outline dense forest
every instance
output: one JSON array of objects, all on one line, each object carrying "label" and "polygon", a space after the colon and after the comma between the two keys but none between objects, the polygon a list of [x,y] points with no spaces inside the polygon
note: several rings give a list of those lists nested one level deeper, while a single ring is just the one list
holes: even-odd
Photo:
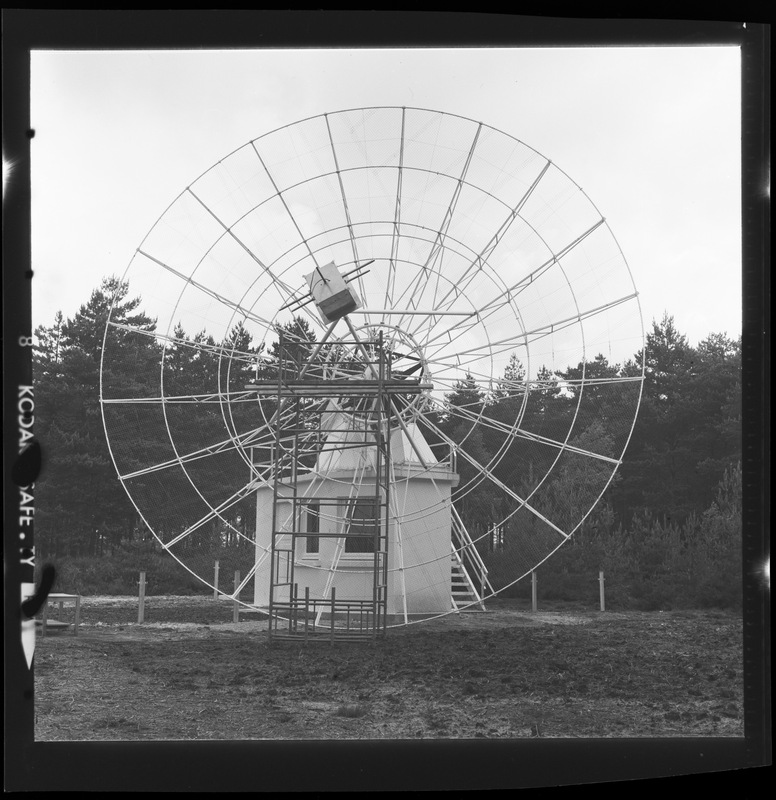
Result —
[{"label": "dense forest", "polygon": [[[536,425],[549,431],[569,415],[573,401],[561,387],[581,376],[600,378],[638,374],[643,360],[646,370],[640,411],[623,463],[596,509],[565,546],[537,571],[544,595],[562,600],[584,600],[596,595],[598,569],[606,570],[608,602],[624,607],[646,608],[740,604],[741,560],[741,342],[715,332],[693,347],[667,313],[646,332],[646,348],[625,364],[611,364],[602,356],[559,372],[540,371],[531,409]],[[127,396],[144,396],[144,386],[157,384],[163,358],[166,395],[200,391],[220,368],[217,344],[206,331],[187,332],[179,325],[164,347],[154,334],[155,321],[147,316],[127,285],[112,277],[102,282],[71,320],[58,313],[51,326],[38,326],[33,359],[36,400],[36,436],[43,445],[44,466],[36,486],[36,545],[39,563],[54,561],[60,571],[59,588],[130,593],[139,569],[152,569],[157,589],[173,593],[196,591],[196,582],[157,546],[119,482],[104,435],[99,402],[100,362],[108,313],[116,297],[108,339],[112,385],[123,386]],[[438,413],[433,420],[437,430],[460,445],[480,463],[490,463],[502,445],[499,424],[511,424],[522,398],[515,388],[525,376],[515,355],[495,388],[481,386],[467,374],[445,398],[449,409],[465,409],[465,415]],[[618,414],[618,394],[609,393],[586,405],[578,447],[592,440],[598,453],[609,447],[607,422]],[[513,565],[503,551],[520,547],[519,530],[507,530],[495,548],[491,539],[477,543],[497,585],[507,583]],[[490,513],[499,514],[497,493],[484,482],[463,499],[458,511],[473,530]],[[524,492],[541,466],[523,452],[520,457],[499,459],[497,479]],[[226,344],[237,353],[256,353],[249,332],[238,324]],[[577,491],[584,477],[570,469],[556,479],[558,497]],[[244,384],[252,365],[236,360],[224,379],[229,386]],[[251,526],[249,498],[230,508],[235,526]],[[175,506],[160,504],[155,526],[175,525]],[[297,319],[295,334],[312,342],[313,334]],[[228,548],[239,544],[219,535],[211,546]],[[471,463],[459,460],[462,483],[467,481]],[[157,444],[151,439],[138,445],[151,456]],[[522,582],[507,592],[520,595],[531,589]],[[149,336],[129,335],[122,325],[149,332]],[[466,419],[490,421],[483,426]]]}]

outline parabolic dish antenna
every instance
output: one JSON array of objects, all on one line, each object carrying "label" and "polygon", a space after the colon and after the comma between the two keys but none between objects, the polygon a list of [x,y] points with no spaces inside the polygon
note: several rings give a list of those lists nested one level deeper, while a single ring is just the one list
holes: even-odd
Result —
[{"label": "parabolic dish antenna", "polygon": [[[643,349],[643,326],[637,294],[628,265],[604,218],[580,187],[549,160],[516,138],[477,121],[429,110],[389,107],[349,110],[308,118],[253,139],[212,166],[174,199],[138,247],[123,279],[157,323],[152,331],[113,309],[105,333],[101,373],[101,404],[106,434],[117,473],[140,517],[167,552],[211,588],[216,560],[220,563],[219,590],[231,596],[234,571],[240,571],[239,601],[260,606],[270,603],[273,537],[283,531],[301,536],[284,558],[294,571],[295,589],[328,600],[341,575],[373,575],[373,545],[353,545],[349,532],[366,532],[375,511],[358,499],[364,489],[383,498],[387,556],[380,561],[389,624],[401,624],[469,608],[482,608],[490,597],[519,581],[568,541],[590,516],[620,466],[638,412],[644,367],[629,360]],[[375,379],[379,364],[386,370],[380,396],[336,387]],[[276,488],[293,473],[299,503]],[[285,396],[286,380],[304,383],[304,396]],[[382,496],[373,475],[382,462],[386,489]],[[376,448],[378,462],[364,455],[366,447]],[[339,496],[340,506],[313,499]]]}]

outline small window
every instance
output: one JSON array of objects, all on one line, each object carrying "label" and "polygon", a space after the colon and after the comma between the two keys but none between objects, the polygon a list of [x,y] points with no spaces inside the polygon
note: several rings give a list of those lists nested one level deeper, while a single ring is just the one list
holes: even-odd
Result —
[{"label": "small window", "polygon": [[[308,534],[318,534],[320,530],[320,516],[319,518],[320,509],[319,504],[311,504],[307,505],[305,514],[306,520],[305,532]],[[320,546],[320,537],[316,535],[309,535],[305,537],[306,544],[305,549],[306,554],[318,554]]]},{"label": "small window", "polygon": [[351,499],[344,502],[343,517],[343,532],[347,534],[345,541],[345,553],[373,553],[375,549],[375,537],[378,532],[379,518],[377,500],[373,497]]}]

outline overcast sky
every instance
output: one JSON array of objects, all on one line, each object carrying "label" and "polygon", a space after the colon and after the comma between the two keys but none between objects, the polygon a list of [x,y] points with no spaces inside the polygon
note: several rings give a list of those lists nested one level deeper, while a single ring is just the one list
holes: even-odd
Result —
[{"label": "overcast sky", "polygon": [[464,115],[510,133],[550,159],[582,187],[607,220],[628,261],[640,296],[645,326],[668,311],[693,345],[713,331],[737,337],[741,329],[740,135],[740,54],[737,47],[468,49],[33,52],[31,92],[32,157],[33,325],[50,325],[57,310],[71,318],[104,276],[123,274],[141,240],[172,200],[203,171],[238,147],[272,129],[312,115],[349,108],[385,105],[413,106]]}]

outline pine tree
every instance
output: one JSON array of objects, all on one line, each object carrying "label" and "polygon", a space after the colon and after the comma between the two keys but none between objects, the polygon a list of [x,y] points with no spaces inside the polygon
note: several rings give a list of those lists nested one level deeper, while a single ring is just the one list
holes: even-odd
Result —
[{"label": "pine tree", "polygon": [[56,370],[61,360],[62,341],[64,321],[62,311],[57,311],[54,320],[54,324],[48,328],[42,325],[38,326],[35,331],[36,342],[33,348],[33,362],[38,380],[50,370]]},{"label": "pine tree", "polygon": [[117,545],[134,523],[135,513],[116,476],[104,433],[99,405],[100,362],[104,347],[113,354],[105,373],[120,376],[115,382],[117,391],[128,390],[138,377],[144,384],[148,382],[146,374],[157,351],[153,339],[117,328],[105,328],[112,304],[113,318],[118,323],[136,326],[145,331],[153,330],[153,321],[138,311],[139,299],[127,299],[128,286],[114,278],[107,278],[74,317],[63,323],[59,314],[52,330],[41,330],[38,337],[39,350],[35,367],[36,395],[36,428],[44,451],[44,463],[38,482],[36,497],[38,503],[37,528],[39,545],[45,555],[95,555]]},{"label": "pine tree", "polygon": [[721,334],[712,334],[696,348],[690,346],[685,336],[678,331],[672,317],[665,313],[661,324],[653,322],[653,331],[648,334],[646,352],[635,355],[636,364],[643,358],[646,366],[644,389],[640,411],[622,469],[622,483],[617,493],[617,510],[626,526],[631,515],[641,509],[649,509],[657,518],[681,525],[692,513],[699,514],[712,501],[714,489],[727,467],[740,459],[741,448],[740,431],[741,361],[740,344]]},{"label": "pine tree", "polygon": [[508,398],[518,397],[520,398],[525,394],[526,390],[525,382],[526,378],[526,370],[516,353],[512,353],[508,362],[504,370],[503,376],[496,382],[496,387],[493,393],[493,401],[500,402]]},{"label": "pine tree", "polygon": [[[662,408],[669,407],[681,390],[681,381],[691,374],[695,361],[696,353],[689,344],[686,336],[677,330],[673,316],[665,312],[660,324],[653,320],[652,329],[646,336],[645,369],[645,380],[647,392]],[[638,353],[635,360],[640,360]]]},{"label": "pine tree", "polygon": [[296,316],[292,322],[275,325],[275,331],[278,339],[271,344],[270,355],[275,360],[279,358],[280,351],[279,338],[283,336],[285,358],[295,365],[295,369],[300,369],[310,360],[317,338],[309,323],[304,317]]}]

